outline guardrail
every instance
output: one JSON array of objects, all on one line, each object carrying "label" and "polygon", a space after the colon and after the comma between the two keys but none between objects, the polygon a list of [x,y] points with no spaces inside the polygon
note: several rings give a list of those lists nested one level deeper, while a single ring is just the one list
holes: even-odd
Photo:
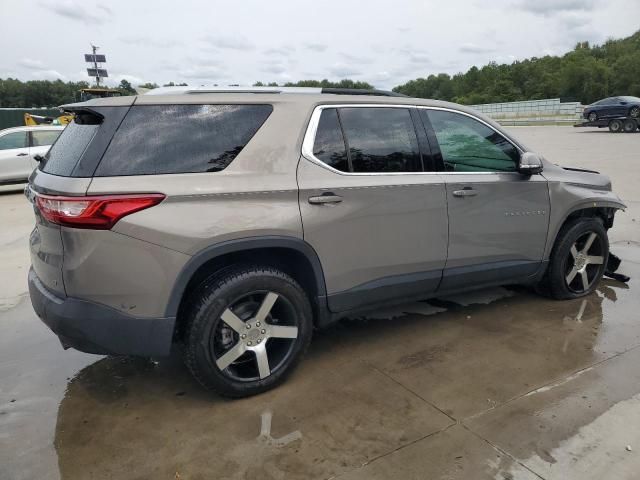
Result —
[{"label": "guardrail", "polygon": [[561,102],[559,98],[547,99],[472,105],[470,107],[475,109],[504,125],[533,125],[537,124],[566,125],[572,125],[580,122],[582,118],[582,113],[584,106],[579,102]]}]

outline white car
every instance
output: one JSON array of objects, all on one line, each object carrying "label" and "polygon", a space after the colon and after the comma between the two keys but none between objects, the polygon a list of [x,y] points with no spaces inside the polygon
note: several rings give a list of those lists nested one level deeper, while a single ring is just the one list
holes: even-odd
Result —
[{"label": "white car", "polygon": [[0,185],[25,183],[31,173],[38,164],[37,156],[44,156],[63,130],[64,126],[46,125],[48,126],[28,126],[11,128],[0,130]]}]

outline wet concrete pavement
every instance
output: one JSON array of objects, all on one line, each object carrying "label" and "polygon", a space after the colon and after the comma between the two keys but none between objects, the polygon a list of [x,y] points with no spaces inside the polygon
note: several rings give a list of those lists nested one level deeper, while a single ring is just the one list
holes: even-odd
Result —
[{"label": "wet concrete pavement", "polygon": [[[229,401],[203,391],[189,376],[177,355],[166,359],[109,358],[62,350],[55,337],[37,319],[26,296],[27,238],[33,219],[25,199],[18,194],[0,194],[1,229],[0,240],[0,479],[164,478],[197,479],[229,478],[459,479],[568,479],[637,478],[640,466],[640,300],[634,279],[640,278],[640,196],[634,188],[640,178],[638,148],[639,135],[611,135],[566,128],[538,127],[512,129],[529,145],[559,163],[605,171],[630,207],[610,233],[614,251],[624,259],[621,270],[633,277],[629,286],[608,279],[588,298],[558,303],[521,288],[494,288],[429,302],[418,302],[341,322],[315,336],[309,353],[293,376],[278,389],[250,399]],[[605,152],[612,160],[595,162]]]}]

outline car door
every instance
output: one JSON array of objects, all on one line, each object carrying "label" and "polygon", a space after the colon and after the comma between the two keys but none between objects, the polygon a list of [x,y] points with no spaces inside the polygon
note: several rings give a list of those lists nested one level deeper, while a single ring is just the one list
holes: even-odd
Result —
[{"label": "car door", "polygon": [[541,267],[547,234],[549,217],[549,197],[547,181],[542,175],[524,175],[517,172],[520,150],[513,143],[487,123],[468,114],[449,109],[420,109],[427,128],[433,132],[436,144],[442,156],[441,168],[446,187],[449,221],[449,241],[447,261],[444,269],[441,290],[453,290],[480,284],[520,281],[534,275]]},{"label": "car door", "polygon": [[28,138],[26,131],[11,131],[0,133],[0,183],[12,183],[26,180],[30,172]]},{"label": "car door", "polygon": [[30,161],[31,171],[37,167],[38,162],[35,158],[37,155],[44,156],[61,133],[63,129],[50,129],[39,127],[36,129],[30,131]]},{"label": "car door", "polygon": [[375,105],[345,105],[337,107],[323,106],[315,108],[303,144],[303,154],[298,167],[299,201],[305,239],[317,252],[324,271],[329,308],[336,313],[394,299],[428,295],[437,289],[445,262],[447,243],[447,225],[445,188],[442,178],[436,173],[423,171],[423,161],[430,168],[425,133],[416,130],[411,107],[403,106]]},{"label": "car door", "polygon": [[617,117],[620,116],[627,116],[628,105],[626,101],[620,97],[616,97],[613,103],[610,108],[611,108],[611,116]]},{"label": "car door", "polygon": [[618,112],[619,104],[618,106],[619,100],[617,97],[612,97],[603,100],[601,104],[599,105],[598,118],[609,118],[619,116]]}]

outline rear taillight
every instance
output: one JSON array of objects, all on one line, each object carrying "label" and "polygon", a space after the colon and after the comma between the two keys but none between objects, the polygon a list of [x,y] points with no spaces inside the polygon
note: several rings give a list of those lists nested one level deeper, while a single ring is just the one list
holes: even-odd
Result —
[{"label": "rear taillight", "polygon": [[164,199],[166,195],[154,193],[156,194],[111,195],[72,197],[37,194],[35,200],[38,208],[44,218],[53,223],[65,226],[77,228],[106,230],[110,229],[123,217],[158,204]]}]

